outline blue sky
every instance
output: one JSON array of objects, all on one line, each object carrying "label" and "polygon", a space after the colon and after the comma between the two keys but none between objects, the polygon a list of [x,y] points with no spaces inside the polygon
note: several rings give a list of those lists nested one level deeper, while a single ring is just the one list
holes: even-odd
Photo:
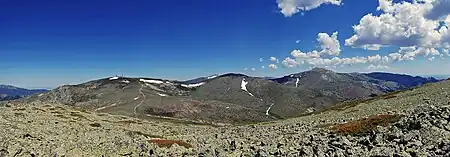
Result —
[{"label": "blue sky", "polygon": [[[287,56],[301,62],[290,54],[295,49],[305,53],[315,50],[320,51],[320,43],[317,39],[319,33],[325,33],[330,35],[334,32],[338,32],[337,39],[340,43],[340,52],[338,57],[343,58],[358,56],[366,57],[378,54],[384,56],[397,51],[401,45],[392,44],[375,51],[345,45],[345,40],[355,35],[354,25],[358,25],[365,15],[372,13],[376,16],[384,12],[376,10],[380,3],[376,0],[344,0],[339,4],[330,4],[323,0],[322,5],[287,16],[282,12],[281,1],[273,0],[237,0],[217,1],[205,0],[187,1],[183,0],[163,1],[138,0],[134,1],[113,0],[105,1],[82,0],[72,1],[50,0],[17,0],[0,2],[0,84],[9,84],[32,88],[50,88],[65,84],[79,83],[92,79],[111,76],[122,73],[127,76],[140,76],[183,80],[217,73],[236,72],[259,76],[278,76],[303,71],[314,66],[325,66],[333,70],[346,72],[353,71],[366,72],[368,64],[335,67],[325,65],[297,64],[293,67],[286,67],[282,62]],[[412,61],[391,63],[387,65],[372,65],[372,67],[380,67],[379,71],[389,71],[412,74],[450,74],[448,70],[429,71],[425,66],[450,68],[448,57],[440,55],[431,62],[428,57],[418,57]],[[271,62],[268,57],[276,57],[280,62]],[[268,68],[270,63],[276,65],[277,69]],[[299,5],[301,0],[284,0],[293,1]],[[359,43],[366,40],[355,40]]]}]

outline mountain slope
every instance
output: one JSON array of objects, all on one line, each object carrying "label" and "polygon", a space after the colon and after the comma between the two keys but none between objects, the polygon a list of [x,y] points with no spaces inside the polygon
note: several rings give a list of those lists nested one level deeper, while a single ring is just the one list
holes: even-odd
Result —
[{"label": "mountain slope", "polygon": [[448,118],[450,114],[450,81],[443,81],[395,93],[369,101],[355,102],[345,108],[333,109],[306,116],[272,122],[247,125],[219,127],[215,126],[195,125],[184,123],[170,123],[166,120],[158,119],[141,120],[141,119],[82,110],[66,105],[35,102],[31,104],[15,104],[9,103],[4,106],[0,106],[0,126],[4,128],[0,134],[0,156],[308,156],[450,156],[450,123]]},{"label": "mountain slope", "polygon": [[312,70],[271,80],[263,78],[253,77],[233,73],[190,81],[178,81],[149,78],[137,78],[115,77],[100,79],[77,85],[62,86],[41,95],[36,95],[19,101],[22,102],[39,102],[60,103],[94,111],[121,115],[132,116],[146,119],[155,117],[191,121],[198,123],[240,123],[268,121],[303,115],[314,111],[323,109],[341,102],[356,99],[361,99],[383,94],[388,92],[407,88],[396,82],[375,79],[363,74],[354,73],[350,74],[333,72],[325,69],[316,68]]},{"label": "mountain slope", "polygon": [[44,93],[42,92],[46,92],[49,90],[41,89],[28,89],[16,87],[9,85],[0,85],[0,101],[12,100],[19,99],[23,97],[29,96],[35,94]]},{"label": "mountain slope", "polygon": [[428,83],[438,82],[439,80],[436,79],[432,77],[426,78],[421,77],[419,76],[415,76],[415,77],[407,75],[401,74],[396,74],[377,72],[373,72],[375,73],[364,74],[367,76],[381,80],[389,81],[398,83],[406,88],[408,88],[421,85]]}]

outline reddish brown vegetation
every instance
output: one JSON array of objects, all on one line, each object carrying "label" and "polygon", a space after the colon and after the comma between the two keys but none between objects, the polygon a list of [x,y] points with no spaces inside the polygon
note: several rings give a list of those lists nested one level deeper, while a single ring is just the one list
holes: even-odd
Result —
[{"label": "reddish brown vegetation", "polygon": [[176,143],[177,145],[182,146],[186,148],[190,148],[193,146],[191,145],[190,144],[183,141],[177,140],[171,140],[157,139],[153,139],[149,141],[152,143],[153,143],[157,144],[160,147],[164,147],[168,148],[172,146],[172,145]]},{"label": "reddish brown vegetation", "polygon": [[386,100],[387,99],[395,98],[398,96],[391,94],[393,95],[386,95],[382,97],[382,98]]},{"label": "reddish brown vegetation", "polygon": [[386,126],[390,123],[392,123],[397,121],[402,117],[399,115],[374,115],[367,118],[365,118],[353,121],[343,124],[339,124],[332,127],[332,130],[340,134],[362,134],[374,129],[375,128],[380,125],[382,126]]}]

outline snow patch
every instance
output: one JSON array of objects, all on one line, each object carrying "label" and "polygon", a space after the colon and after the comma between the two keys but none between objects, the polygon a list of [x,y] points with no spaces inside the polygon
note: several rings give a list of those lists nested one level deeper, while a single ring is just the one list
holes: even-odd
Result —
[{"label": "snow patch", "polygon": [[274,103],[272,103],[270,107],[266,110],[266,115],[269,116],[269,112],[270,110],[274,105]]},{"label": "snow patch", "polygon": [[38,97],[44,96],[43,95],[43,94],[39,94]]},{"label": "snow patch", "polygon": [[158,93],[159,96],[164,97],[168,96],[169,95]]},{"label": "snow patch", "polygon": [[207,77],[207,79],[212,79],[218,77],[218,75],[214,75]]},{"label": "snow patch", "polygon": [[108,79],[110,80],[116,80],[120,78],[116,76],[117,77],[112,77]]},{"label": "snow patch", "polygon": [[296,87],[298,87],[299,79],[300,78],[296,78]]},{"label": "snow patch", "polygon": [[156,80],[150,80],[140,79],[139,81],[147,83],[156,84],[162,84],[163,82],[164,81]]},{"label": "snow patch", "polygon": [[107,106],[101,107],[94,110],[96,111],[103,110],[107,108],[116,106],[117,105],[115,102],[114,104]]},{"label": "snow patch", "polygon": [[247,92],[250,96],[255,96],[247,90],[246,85],[249,83],[245,81],[245,78],[243,78],[241,82],[241,89]]},{"label": "snow patch", "polygon": [[231,108],[227,106],[226,109],[227,109]]},{"label": "snow patch", "polygon": [[205,84],[205,82],[201,82],[201,83],[194,84],[190,84],[186,85],[187,84],[181,84],[181,86],[188,88],[193,88],[198,87],[204,84]]},{"label": "snow patch", "polygon": [[130,81],[126,80],[122,80],[121,82],[129,84],[127,83],[130,83]]},{"label": "snow patch", "polygon": [[138,100],[139,98],[140,97],[136,97],[135,99],[134,97],[134,100]]}]

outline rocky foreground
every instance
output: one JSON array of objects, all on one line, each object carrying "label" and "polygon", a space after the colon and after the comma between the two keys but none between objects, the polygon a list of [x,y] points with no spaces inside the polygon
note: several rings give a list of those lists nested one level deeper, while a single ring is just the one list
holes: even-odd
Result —
[{"label": "rocky foreground", "polygon": [[214,126],[173,123],[160,120],[147,121],[129,117],[90,112],[56,104],[41,104],[35,103],[15,105],[7,104],[0,108],[0,156],[136,156],[450,156],[450,81],[446,81],[427,85],[414,89],[379,97],[371,100],[346,103],[327,110],[306,116],[274,122],[235,126],[214,127]]}]

